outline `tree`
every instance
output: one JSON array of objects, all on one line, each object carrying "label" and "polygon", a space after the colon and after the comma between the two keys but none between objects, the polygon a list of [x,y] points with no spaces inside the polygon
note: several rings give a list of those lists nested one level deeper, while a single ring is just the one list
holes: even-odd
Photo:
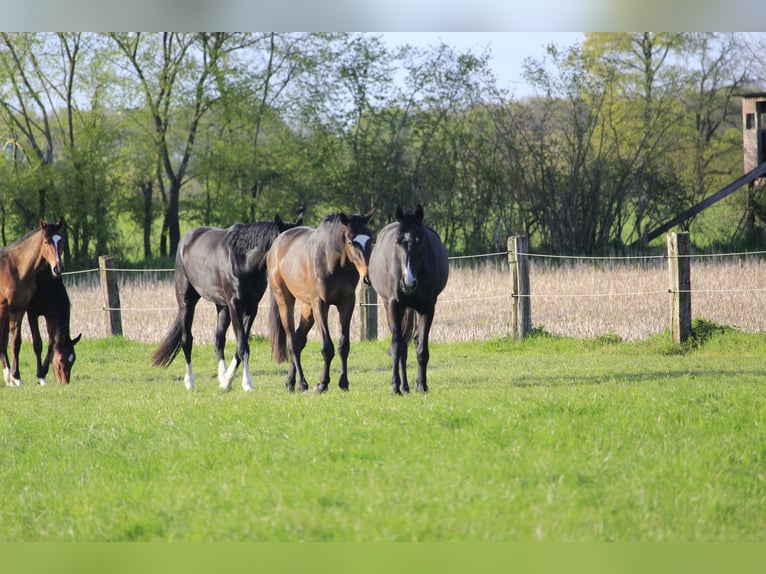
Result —
[{"label": "tree", "polygon": [[179,208],[181,190],[186,181],[188,165],[191,159],[201,120],[220,96],[218,78],[219,68],[226,55],[249,44],[252,40],[248,35],[223,33],[176,33],[167,32],[159,34],[115,33],[109,35],[126,59],[142,93],[135,104],[145,106],[150,115],[155,146],[159,189],[164,206],[163,223],[160,241],[160,255],[174,255],[180,238]]}]

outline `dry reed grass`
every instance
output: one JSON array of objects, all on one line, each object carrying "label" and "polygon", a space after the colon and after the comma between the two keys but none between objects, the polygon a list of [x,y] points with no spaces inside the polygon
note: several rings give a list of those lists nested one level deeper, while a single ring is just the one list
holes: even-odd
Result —
[{"label": "dry reed grass", "polygon": [[[669,327],[668,271],[665,259],[619,260],[556,260],[532,257],[530,266],[532,325],[553,334],[581,338],[616,335],[625,340],[645,339]],[[453,261],[449,282],[439,301],[432,331],[432,341],[471,341],[502,337],[510,333],[510,279],[507,262],[500,257],[498,261],[478,260],[469,265]],[[750,257],[692,258],[692,315],[752,332],[766,330],[766,316],[760,312],[766,302],[766,260]],[[120,272],[120,291],[123,330],[126,338],[154,344],[160,341],[175,316],[176,306],[171,272]],[[72,305],[71,331],[90,339],[107,336],[103,298],[96,272],[88,274],[68,276],[67,283]],[[193,330],[196,344],[212,344],[216,318],[214,305],[202,300],[197,307]],[[253,336],[267,336],[267,293],[252,329]],[[387,339],[390,335],[382,310],[379,305],[379,339]],[[360,339],[360,312],[355,312],[352,324],[352,342]],[[337,315],[333,309],[330,314],[333,339],[338,337]],[[310,336],[316,339],[315,328]],[[234,340],[230,329],[229,340]]]}]

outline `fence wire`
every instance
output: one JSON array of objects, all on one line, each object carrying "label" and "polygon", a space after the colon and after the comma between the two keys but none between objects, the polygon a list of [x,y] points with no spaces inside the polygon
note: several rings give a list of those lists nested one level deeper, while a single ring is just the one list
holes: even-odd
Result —
[{"label": "fence wire", "polygon": [[[533,325],[551,333],[585,338],[607,333],[617,334],[624,339],[644,338],[665,329],[668,322],[668,266],[660,264],[668,255],[618,256],[575,256],[526,253],[529,258]],[[450,279],[438,302],[432,340],[475,340],[507,335],[510,331],[510,306],[513,300],[507,250],[493,253],[450,257]],[[81,332],[104,336],[104,315],[110,310],[123,313],[123,327],[127,338],[158,342],[177,313],[172,277],[173,268],[117,268],[108,270],[119,274],[120,307],[106,307],[99,282],[99,268],[65,273],[73,307],[73,333]],[[693,314],[750,331],[766,330],[766,319],[759,319],[766,288],[766,250],[728,253],[694,254],[686,256],[701,263],[692,265]],[[195,342],[211,342],[216,320],[215,306],[203,300],[197,306]],[[253,331],[256,335],[266,333],[267,294],[260,305]],[[379,339],[389,335],[383,314],[378,312]],[[358,296],[359,308],[382,305],[365,303]],[[351,335],[359,333],[355,326],[359,313],[355,313]],[[461,265],[465,261],[476,261],[476,265]],[[153,275],[144,279],[132,278]]]}]

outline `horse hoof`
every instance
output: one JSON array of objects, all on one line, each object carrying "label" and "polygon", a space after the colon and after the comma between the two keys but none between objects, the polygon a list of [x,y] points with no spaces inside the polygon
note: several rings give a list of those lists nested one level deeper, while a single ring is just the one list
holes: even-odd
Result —
[{"label": "horse hoof", "polygon": [[327,386],[320,383],[315,386],[314,390],[318,395],[327,391]]}]

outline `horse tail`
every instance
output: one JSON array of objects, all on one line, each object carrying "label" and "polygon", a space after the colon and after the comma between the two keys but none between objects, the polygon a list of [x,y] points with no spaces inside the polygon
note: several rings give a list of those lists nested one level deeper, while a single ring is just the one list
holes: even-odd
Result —
[{"label": "horse tail", "polygon": [[177,316],[173,324],[153,354],[151,360],[152,366],[156,366],[166,368],[171,364],[182,347],[182,325],[180,320]]},{"label": "horse tail", "polygon": [[272,347],[272,357],[275,362],[280,363],[286,361],[286,333],[282,324],[279,312],[279,308],[272,291],[270,289],[269,329],[271,337]]},{"label": "horse tail", "polygon": [[417,316],[414,310],[410,308],[407,308],[404,313],[402,320],[402,334],[405,345],[409,344],[413,337],[417,323]]}]

